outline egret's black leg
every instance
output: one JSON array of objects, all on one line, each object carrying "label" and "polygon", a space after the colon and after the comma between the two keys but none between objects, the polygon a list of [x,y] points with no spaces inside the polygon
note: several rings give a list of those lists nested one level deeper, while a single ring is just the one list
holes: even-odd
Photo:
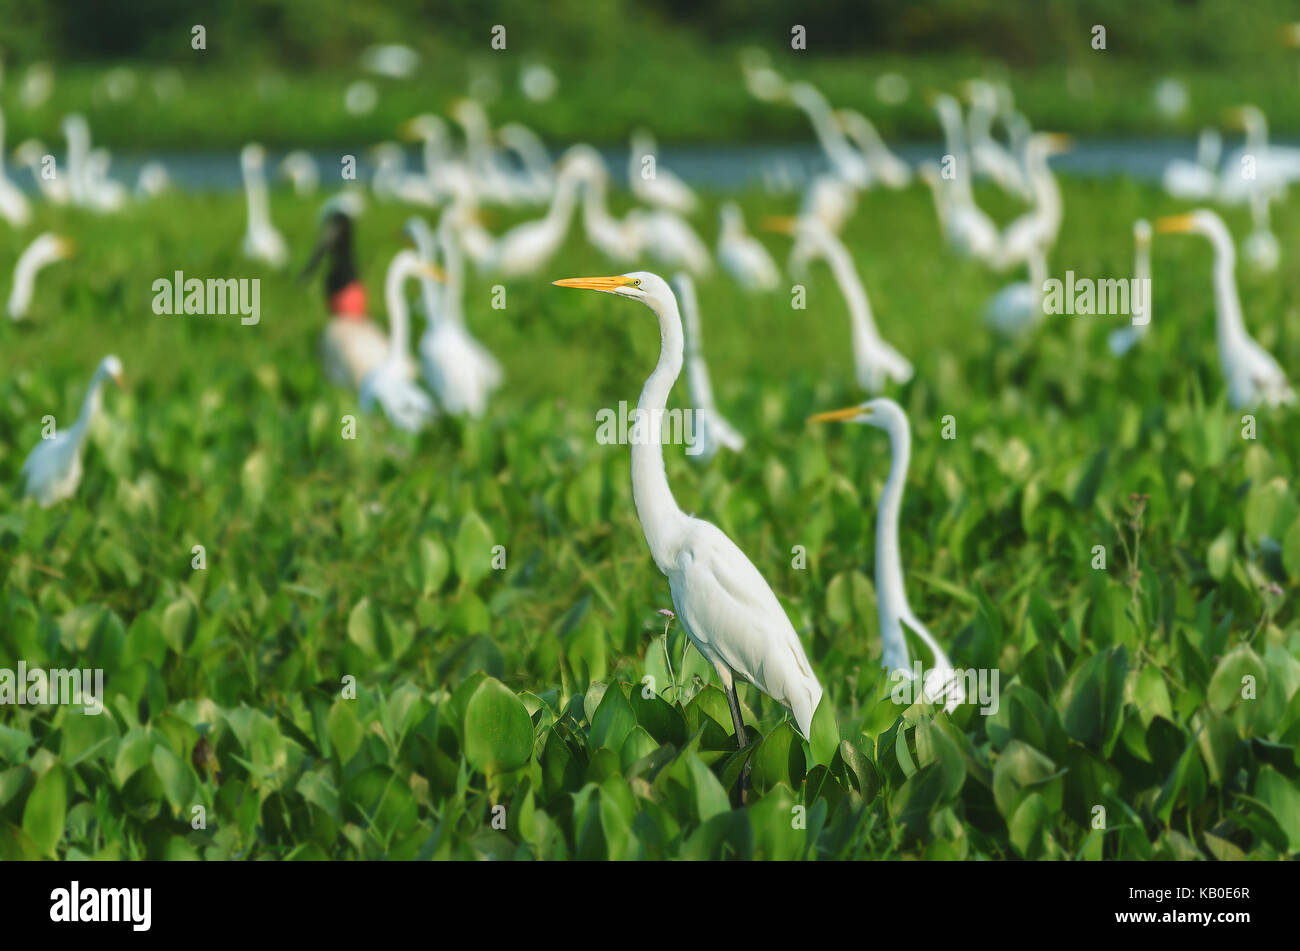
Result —
[{"label": "egret's black leg", "polygon": [[[732,717],[738,749],[743,749],[747,743],[747,738],[737,694],[734,683],[725,686],[725,691]],[[740,781],[740,796],[742,805],[747,802],[750,785],[750,764],[747,760],[741,774]]]}]

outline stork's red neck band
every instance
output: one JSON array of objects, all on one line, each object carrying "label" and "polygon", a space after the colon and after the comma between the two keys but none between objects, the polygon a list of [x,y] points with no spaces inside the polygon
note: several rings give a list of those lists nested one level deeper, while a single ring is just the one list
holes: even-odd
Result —
[{"label": "stork's red neck band", "polygon": [[363,284],[358,280],[354,280],[340,289],[329,298],[329,307],[332,314],[337,317],[348,319],[364,319],[368,313],[366,292]]}]

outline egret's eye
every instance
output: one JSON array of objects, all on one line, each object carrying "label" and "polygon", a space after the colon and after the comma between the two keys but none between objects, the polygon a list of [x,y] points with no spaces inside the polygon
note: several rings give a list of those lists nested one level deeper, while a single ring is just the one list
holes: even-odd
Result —
[{"label": "egret's eye", "polygon": [[641,280],[639,279],[634,279],[633,283],[632,281],[632,286],[637,287],[641,286]]}]

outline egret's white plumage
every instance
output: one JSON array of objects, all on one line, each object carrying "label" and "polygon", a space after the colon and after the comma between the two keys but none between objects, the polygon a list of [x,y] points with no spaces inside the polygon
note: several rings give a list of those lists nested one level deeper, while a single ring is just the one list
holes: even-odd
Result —
[{"label": "egret's white plumage", "polygon": [[275,268],[283,267],[288,259],[288,249],[282,236],[272,223],[270,215],[268,192],[264,173],[265,151],[259,144],[248,144],[241,151],[240,159],[247,206],[247,226],[242,247],[245,257],[264,262]]},{"label": "egret's white plumage", "polygon": [[20,320],[26,317],[33,297],[36,276],[40,270],[49,264],[69,257],[74,251],[72,243],[65,238],[46,232],[37,237],[24,249],[15,266],[11,291],[7,305],[8,316],[13,320]]},{"label": "egret's white plumage", "polygon": [[389,349],[383,361],[365,376],[359,388],[360,403],[363,410],[371,412],[377,403],[390,421],[399,428],[409,432],[421,430],[436,414],[436,409],[428,394],[409,378],[407,367],[409,360],[409,310],[404,289],[406,281],[422,273],[432,276],[433,272],[422,262],[416,250],[404,249],[394,257],[388,269],[385,284],[385,298],[390,326]]},{"label": "egret's white plumage", "polygon": [[122,364],[116,356],[108,355],[100,362],[93,376],[76,421],[50,438],[42,440],[30,453],[21,470],[25,485],[25,495],[36,499],[42,507],[48,507],[74,495],[82,475],[81,453],[88,430],[102,403],[102,383],[111,378],[117,385],[122,386]]},{"label": "egret's white plumage", "polygon": [[657,144],[652,134],[648,130],[638,129],[632,135],[628,170],[630,189],[637,199],[657,208],[662,208],[683,215],[692,214],[698,205],[698,200],[692,190],[676,175],[659,164]]},{"label": "egret's white plumage", "polygon": [[23,227],[29,222],[31,215],[30,204],[22,192],[5,174],[4,157],[5,126],[3,112],[0,112],[0,217],[5,218],[13,227]]},{"label": "egret's white plumage", "polygon": [[[1127,352],[1143,338],[1149,330],[1152,308],[1149,291],[1151,274],[1150,261],[1151,225],[1144,218],[1134,222],[1133,230],[1135,250],[1134,278],[1140,289],[1137,293],[1144,295],[1141,301],[1141,312],[1142,322],[1136,322],[1111,332],[1108,339],[1109,349],[1118,357]],[[1138,308],[1134,305],[1135,317]]]},{"label": "egret's white plumage", "polygon": [[755,238],[746,231],[743,215],[739,206],[733,202],[725,202],[719,211],[721,225],[717,249],[718,263],[746,290],[773,291],[779,284],[780,276],[775,263],[765,247]]},{"label": "egret's white plumage", "polygon": [[1221,368],[1227,383],[1229,403],[1235,408],[1242,409],[1263,405],[1271,407],[1295,402],[1296,398],[1279,363],[1251,337],[1244,324],[1235,276],[1235,250],[1231,234],[1219,216],[1211,211],[1200,209],[1189,214],[1163,218],[1156,222],[1155,231],[1165,233],[1195,233],[1208,238],[1214,250],[1213,279],[1216,314],[1216,336]]},{"label": "egret's white plumage", "polygon": [[887,398],[878,398],[857,406],[812,416],[811,421],[822,422],[839,421],[863,423],[883,430],[889,435],[891,454],[890,470],[880,498],[877,514],[875,554],[875,582],[882,647],[881,665],[894,674],[912,678],[914,674],[904,631],[909,630],[929,648],[933,658],[923,674],[924,698],[931,702],[943,701],[949,713],[966,699],[963,683],[940,645],[912,611],[905,590],[898,533],[899,517],[910,457],[910,428],[906,415],[898,404]]},{"label": "egret's white plumage", "polygon": [[718,527],[683,512],[675,501],[665,473],[661,437],[662,418],[668,395],[683,366],[683,327],[675,297],[661,277],[649,272],[633,272],[615,277],[567,279],[556,284],[602,291],[645,303],[658,318],[661,340],[660,360],[644,385],[638,405],[639,417],[646,421],[644,435],[631,446],[633,499],[654,563],[668,578],[676,614],[691,641],[717,671],[730,702],[739,747],[745,743],[743,722],[734,689],[734,677],[741,677],[792,711],[798,730],[807,738],[822,691],[796,632],[769,585],[741,550]]},{"label": "egret's white plumage", "polygon": [[684,357],[688,396],[695,415],[694,442],[688,449],[688,454],[699,461],[709,461],[721,447],[738,453],[745,445],[745,439],[719,412],[714,401],[710,377],[702,352],[702,338],[698,304],[693,279],[686,272],[677,272],[672,282],[678,298],[684,323]]}]

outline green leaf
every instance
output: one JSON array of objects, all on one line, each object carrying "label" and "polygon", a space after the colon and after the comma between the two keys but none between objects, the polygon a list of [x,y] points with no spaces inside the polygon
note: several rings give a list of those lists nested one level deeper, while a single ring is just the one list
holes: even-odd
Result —
[{"label": "green leaf", "polygon": [[470,699],[465,716],[465,755],[474,768],[488,775],[516,769],[526,764],[531,756],[533,740],[532,722],[524,705],[505,685],[493,678],[485,678]]},{"label": "green leaf", "polygon": [[829,766],[840,744],[840,735],[834,707],[828,695],[824,694],[813,716],[811,727],[810,747],[813,763],[820,765]]},{"label": "green leaf", "polygon": [[1220,712],[1226,712],[1241,702],[1251,702],[1244,697],[1253,688],[1256,698],[1260,695],[1267,677],[1263,663],[1248,645],[1242,644],[1223,656],[1216,667],[1207,691],[1207,698],[1212,708]]},{"label": "green leaf", "polygon": [[363,735],[362,727],[353,708],[357,701],[340,698],[331,707],[327,721],[327,730],[332,751],[338,756],[340,764],[346,765],[361,746]]},{"label": "green leaf", "polygon": [[56,764],[44,773],[36,782],[27,800],[22,817],[22,829],[45,857],[54,857],[56,846],[62,838],[67,806],[67,774],[61,765]]},{"label": "green leaf", "polygon": [[496,543],[488,526],[477,512],[470,511],[462,518],[454,544],[454,559],[455,569],[463,584],[472,588],[492,571],[493,549]]},{"label": "green leaf", "polygon": [[589,743],[592,748],[606,747],[615,751],[619,751],[627,737],[637,725],[636,715],[618,683],[613,683],[607,688],[593,716]]},{"label": "green leaf", "polygon": [[1256,779],[1255,796],[1265,805],[1287,837],[1291,852],[1300,852],[1300,792],[1293,783],[1271,766],[1265,766],[1261,768]]},{"label": "green leaf", "polygon": [[162,785],[164,793],[169,803],[177,813],[185,814],[193,804],[194,778],[190,767],[161,742],[153,748],[152,763]]}]

